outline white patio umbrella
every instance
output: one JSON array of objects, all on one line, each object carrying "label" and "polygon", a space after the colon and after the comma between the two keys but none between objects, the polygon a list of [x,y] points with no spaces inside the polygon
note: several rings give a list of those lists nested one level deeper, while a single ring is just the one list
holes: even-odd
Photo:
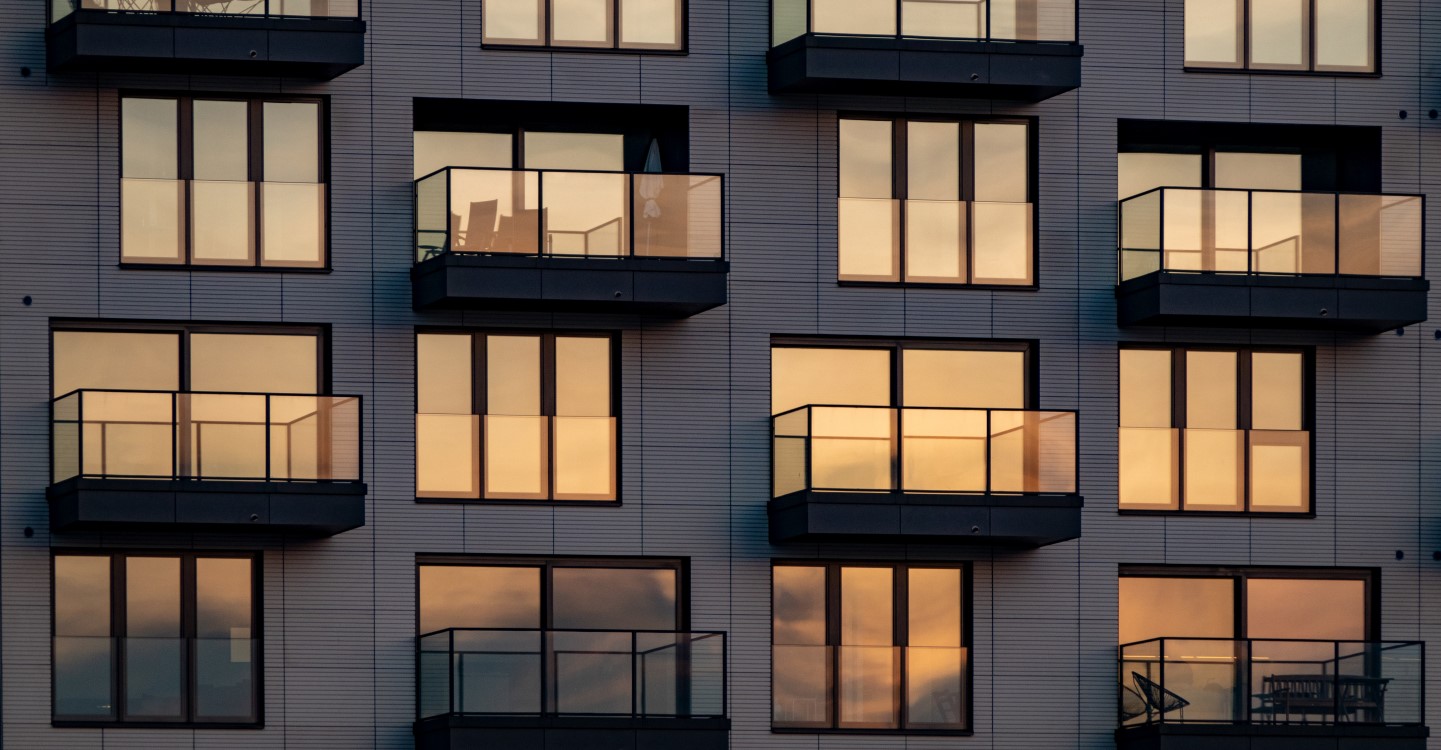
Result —
[{"label": "white patio umbrella", "polygon": [[643,218],[647,219],[646,226],[645,248],[650,250],[651,220],[660,219],[662,212],[657,201],[664,187],[664,178],[659,174],[662,170],[661,157],[658,141],[652,138],[643,168],[644,175],[639,178],[638,193],[645,201],[642,212]]}]

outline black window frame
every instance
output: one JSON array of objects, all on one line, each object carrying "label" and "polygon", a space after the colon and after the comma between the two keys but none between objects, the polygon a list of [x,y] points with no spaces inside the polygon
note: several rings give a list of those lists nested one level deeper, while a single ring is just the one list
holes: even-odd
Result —
[{"label": "black window frame", "polygon": [[[892,638],[898,648],[909,647],[909,578],[906,574],[913,569],[959,570],[963,592],[961,607],[961,648],[966,649],[965,695],[962,702],[966,725],[964,729],[905,728],[908,701],[906,691],[906,659],[898,659],[895,714],[897,721],[896,728],[843,728],[839,726],[839,685],[835,678],[835,652],[828,670],[827,694],[829,707],[828,727],[776,725],[774,714],[774,678],[772,681],[770,732],[774,734],[818,734],[908,736],[972,736],[974,732],[974,611],[975,589],[972,563],[968,561],[949,561],[866,559],[843,560],[830,558],[812,559],[783,558],[770,560],[770,591],[773,598],[775,589],[774,570],[779,567],[825,568],[826,648],[836,649],[840,646],[841,590],[841,568],[889,568],[893,575],[892,602]],[[770,621],[771,664],[769,673],[774,676],[775,618],[772,611]]]},{"label": "black window frame", "polygon": [[1238,39],[1240,46],[1240,64],[1233,66],[1188,65],[1185,58],[1184,11],[1182,33],[1182,60],[1184,72],[1312,76],[1319,77],[1382,78],[1384,0],[1374,0],[1371,47],[1373,58],[1372,69],[1367,71],[1349,70],[1316,70],[1316,0],[1306,0],[1306,68],[1254,68],[1251,62],[1251,0],[1237,0],[1239,4],[1237,17]]},{"label": "black window frame", "polygon": [[54,648],[50,653],[51,680],[50,685],[51,726],[59,728],[263,729],[265,720],[264,685],[265,680],[264,649],[263,553],[249,550],[194,550],[119,548],[89,549],[57,546],[50,553],[50,636],[55,639],[55,560],[61,556],[110,557],[110,637],[118,644],[125,636],[126,560],[133,557],[179,558],[181,567],[181,638],[191,643],[196,637],[196,590],[195,561],[200,558],[247,559],[251,561],[251,624],[252,704],[255,711],[253,721],[240,722],[195,720],[194,713],[196,683],[194,658],[187,657],[185,687],[181,697],[185,719],[176,721],[124,720],[125,687],[124,650],[117,645],[112,652],[111,677],[116,719],[95,719],[63,718],[55,713]]},{"label": "black window frame", "polygon": [[[839,129],[841,120],[862,120],[890,122],[892,126],[892,172],[891,199],[898,202],[897,222],[900,229],[897,239],[895,264],[897,280],[842,279],[839,275],[839,248],[837,248],[837,284],[841,286],[964,289],[1003,291],[1038,291],[1041,285],[1039,163],[1040,151],[1039,118],[1035,116],[1002,116],[859,112],[840,111],[836,116],[836,198],[841,200],[839,179],[841,159]],[[911,122],[959,123],[961,145],[959,170],[961,183],[958,200],[968,204],[974,202],[974,125],[979,124],[1025,124],[1027,128],[1027,200],[1031,206],[1030,253],[1028,258],[1031,280],[1030,284],[1003,284],[962,282],[906,281],[905,205],[908,191],[906,125]],[[967,279],[972,277],[970,265],[974,262],[974,222],[967,220],[965,230],[968,267],[963,269]]]},{"label": "black window frame", "polygon": [[1118,568],[1117,578],[1232,579],[1233,585],[1234,640],[1249,640],[1246,583],[1251,579],[1321,580],[1361,580],[1365,585],[1365,614],[1366,641],[1376,641],[1382,634],[1381,570],[1376,568],[1342,567],[1331,568],[1307,566],[1215,566],[1195,565],[1122,564]]},{"label": "black window frame", "polygon": [[554,43],[552,34],[553,0],[537,0],[545,5],[540,25],[542,40],[533,44],[510,42],[487,42],[484,27],[484,12],[479,19],[482,49],[548,52],[680,56],[689,55],[689,0],[673,0],[678,4],[677,15],[679,48],[673,49],[654,47],[620,47],[621,5],[625,0],[608,0],[610,7],[610,25],[612,41],[610,46],[567,45]]},{"label": "black window frame", "polygon": [[[1187,510],[1185,500],[1185,460],[1184,445],[1177,455],[1177,508],[1148,508],[1119,506],[1117,511],[1122,514],[1212,517],[1316,518],[1316,357],[1314,347],[1253,345],[1135,343],[1122,341],[1117,348],[1117,404],[1123,387],[1119,377],[1121,352],[1127,350],[1167,351],[1171,353],[1171,430],[1186,430],[1186,351],[1237,353],[1236,430],[1250,432],[1252,419],[1251,378],[1251,355],[1257,353],[1299,354],[1302,358],[1302,430],[1308,432],[1308,489],[1306,510],[1294,512],[1251,511],[1250,451],[1244,449],[1241,469],[1243,502],[1243,510]],[[1120,424],[1118,407],[1117,436],[1124,427]],[[1118,484],[1121,468],[1118,461],[1117,468]]]},{"label": "black window frame", "polygon": [[[119,181],[124,179],[124,144],[123,119],[120,110],[125,99],[150,99],[173,100],[177,102],[177,181],[186,183],[187,188],[182,191],[181,224],[181,240],[182,258],[177,262],[125,261],[123,248],[117,240],[119,267],[127,269],[283,273],[330,273],[332,269],[333,200],[330,146],[330,103],[328,95],[249,94],[233,92],[192,92],[145,90],[121,90],[118,95],[116,122],[116,168]],[[189,183],[194,180],[193,104],[196,100],[243,102],[247,104],[248,180],[255,186],[253,225],[255,262],[248,264],[196,263],[193,259],[193,202]],[[261,244],[264,225],[259,188],[264,178],[264,125],[263,108],[264,103],[315,103],[318,107],[317,153],[319,160],[317,175],[324,186],[322,256],[320,265],[267,265],[262,262]],[[117,214],[123,222],[123,206]]]},{"label": "black window frame", "polygon": [[[416,488],[415,500],[419,503],[498,505],[602,507],[623,505],[624,485],[621,469],[623,465],[623,434],[621,360],[621,334],[617,331],[591,330],[533,330],[529,329],[417,327],[412,336],[413,374],[412,389],[414,414],[419,415],[420,390],[418,344],[420,335],[468,335],[471,339],[471,413],[479,418],[476,464],[479,497],[421,495]],[[491,335],[508,336],[538,336],[541,340],[540,387],[542,416],[555,416],[555,392],[556,372],[555,341],[556,337],[601,338],[610,339],[610,417],[615,420],[615,442],[613,455],[614,499],[555,499],[554,482],[547,482],[547,498],[486,498],[484,485],[486,393],[486,337]],[[555,446],[552,431],[547,442],[547,471],[554,471]],[[412,456],[412,469],[416,465]]]},{"label": "black window frame", "polygon": [[558,568],[674,570],[676,575],[676,608],[675,631],[654,631],[659,632],[687,632],[691,626],[690,607],[690,558],[667,557],[605,556],[545,556],[417,554],[415,565],[415,631],[419,637],[427,634],[420,631],[420,568],[425,567],[440,567],[540,568],[540,578],[538,591],[540,610],[538,630],[553,630],[553,572]]}]

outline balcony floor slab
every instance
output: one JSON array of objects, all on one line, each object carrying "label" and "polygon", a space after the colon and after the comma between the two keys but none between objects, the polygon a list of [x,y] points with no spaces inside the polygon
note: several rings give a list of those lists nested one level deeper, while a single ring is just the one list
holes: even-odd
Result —
[{"label": "balcony floor slab", "polygon": [[47,491],[50,508],[51,530],[56,533],[131,530],[202,530],[267,532],[293,532],[326,537],[365,525],[365,482],[268,482],[156,479],[71,478],[51,486]]},{"label": "balcony floor slab", "polygon": [[1039,547],[1081,537],[1082,496],[1075,494],[1013,495],[799,491],[771,500],[768,507],[771,543],[803,542],[997,544],[1024,547]]},{"label": "balcony floor slab", "polygon": [[1251,327],[1335,330],[1376,333],[1426,321],[1429,282],[1423,279],[1312,275],[1297,276],[1160,271],[1124,281],[1116,289],[1118,323],[1123,326],[1148,325],[1224,327]]}]

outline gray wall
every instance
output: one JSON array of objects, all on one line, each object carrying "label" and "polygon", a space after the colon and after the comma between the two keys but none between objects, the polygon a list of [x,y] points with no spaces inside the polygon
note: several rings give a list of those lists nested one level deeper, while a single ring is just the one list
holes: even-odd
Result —
[{"label": "gray wall", "polygon": [[[1034,106],[915,98],[771,97],[765,91],[768,0],[690,0],[690,54],[683,57],[481,51],[479,0],[371,0],[367,65],[330,83],[156,75],[46,75],[43,0],[0,0],[0,575],[4,744],[24,749],[408,748],[412,743],[415,556],[419,553],[686,555],[693,561],[693,626],[730,631],[734,748],[1104,748],[1113,746],[1116,565],[1127,562],[1373,566],[1382,569],[1385,639],[1441,638],[1440,520],[1434,506],[1441,469],[1441,347],[1432,324],[1377,336],[1171,329],[1120,331],[1115,324],[1115,120],[1130,117],[1383,126],[1387,190],[1431,192],[1441,185],[1441,123],[1425,114],[1441,104],[1441,2],[1385,0],[1384,75],[1381,79],[1188,74],[1181,71],[1182,0],[1081,0],[1084,88]],[[331,323],[335,391],[366,395],[368,525],[328,540],[265,542],[265,729],[248,731],[52,729],[49,724],[49,556],[58,546],[254,548],[252,539],[192,534],[53,536],[47,532],[47,322],[51,317]],[[412,312],[409,303],[412,96],[668,103],[690,106],[692,169],[727,173],[731,304],[683,321],[544,315]],[[771,547],[766,540],[769,338],[774,333],[1033,338],[1041,342],[1041,406],[1082,411],[1082,487],[1087,500],[1084,538],[1031,552],[933,547]],[[334,273],[321,275],[122,270],[118,269],[118,92],[126,88],[321,93],[332,96]],[[418,323],[623,329],[624,506],[593,509],[416,504],[413,499],[412,330]],[[769,730],[769,559],[833,556],[974,560],[975,737],[966,739],[772,735]],[[845,110],[1036,114],[1041,127],[1040,291],[842,289],[835,284],[836,111]],[[1116,341],[1308,343],[1317,347],[1317,517],[1300,520],[1123,517],[1116,515]],[[1441,689],[1432,689],[1431,717],[1441,720]]]}]

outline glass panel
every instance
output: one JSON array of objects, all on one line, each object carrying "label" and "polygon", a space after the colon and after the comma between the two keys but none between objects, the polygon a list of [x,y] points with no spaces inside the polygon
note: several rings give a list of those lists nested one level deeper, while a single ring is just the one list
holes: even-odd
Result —
[{"label": "glass panel", "polygon": [[826,641],[826,567],[818,566],[778,565],[773,568],[773,644],[795,644],[824,645]]},{"label": "glass panel", "polygon": [[1242,476],[1244,431],[1213,429],[1185,429],[1183,434],[1185,477],[1185,505],[1186,509],[1229,511],[1243,510],[1243,493]]},{"label": "glass panel", "polygon": [[83,636],[104,637],[110,635],[111,584],[110,578],[111,560],[110,556],[57,555],[54,559],[54,630],[55,636]]},{"label": "glass panel", "polygon": [[902,16],[901,35],[908,37],[929,37],[978,39],[986,36],[986,0],[902,0]]},{"label": "glass panel", "polygon": [[253,616],[252,587],[252,573],[255,563],[249,558],[224,558],[198,557],[196,563],[196,635],[202,638],[225,638],[245,640],[250,639]]},{"label": "glass panel", "polygon": [[1241,54],[1242,0],[1185,0],[1185,65],[1199,67],[1241,67],[1243,63]]},{"label": "glass panel", "polygon": [[[56,718],[91,719],[114,719],[116,710],[112,687],[115,658],[114,639],[107,637],[65,636],[57,635],[53,641],[54,714]],[[106,610],[109,604],[107,590]]]},{"label": "glass panel", "polygon": [[54,395],[58,396],[82,388],[126,390],[179,390],[179,335],[171,333],[135,333],[84,331],[55,331],[53,335],[53,363]]},{"label": "glass panel", "polygon": [[484,480],[486,497],[506,499],[545,499],[549,494],[547,457],[549,440],[548,431],[549,418],[544,416],[521,416],[489,415],[484,418],[485,445]]},{"label": "glass panel", "polygon": [[621,0],[619,26],[620,48],[681,49],[680,9],[678,0]]},{"label": "glass panel", "polygon": [[721,218],[722,180],[717,176],[687,175],[667,175],[647,173],[633,176],[633,206],[637,207],[638,215],[630,217],[634,223],[634,253],[639,256],[662,257],[720,258],[723,227]]},{"label": "glass panel", "polygon": [[1335,272],[1336,212],[1336,197],[1328,194],[1279,193],[1256,192],[1252,194],[1252,244],[1254,251],[1252,270],[1259,273],[1286,273],[1330,274]]},{"label": "glass panel", "polygon": [[1252,429],[1269,430],[1299,430],[1303,428],[1302,413],[1304,397],[1303,374],[1304,365],[1303,356],[1299,353],[1255,352],[1251,355],[1252,381],[1251,385]]},{"label": "glass panel", "polygon": [[611,413],[610,354],[612,343],[609,337],[589,337],[557,336],[555,340],[556,352],[556,414],[562,416],[608,417]]},{"label": "glass panel", "polygon": [[[1425,662],[1422,644],[1364,644],[1348,643],[1341,645],[1344,655],[1341,670],[1345,673],[1372,678],[1368,680],[1353,680],[1354,687],[1348,688],[1349,697],[1356,702],[1360,721],[1372,723],[1410,724],[1419,725],[1423,723],[1423,700],[1425,692]],[[1384,693],[1377,695],[1377,684],[1384,685]]]},{"label": "glass panel", "polygon": [[772,413],[776,414],[809,404],[825,404],[871,406],[888,406],[891,401],[891,351],[887,349],[862,349],[773,347],[771,351],[772,361]]},{"label": "glass panel", "polygon": [[1123,281],[1159,271],[1161,267],[1162,201],[1163,191],[1157,191],[1126,199],[1120,203],[1121,241],[1121,262],[1120,276]]},{"label": "glass panel", "polygon": [[1118,168],[1118,201],[1161,187],[1181,187],[1200,188],[1202,178],[1202,156],[1198,154],[1125,152],[1117,154]]},{"label": "glass panel", "polygon": [[122,177],[128,179],[174,180],[179,177],[178,166],[178,100],[172,99],[124,97],[121,101],[121,125]]},{"label": "glass panel", "polygon": [[199,720],[248,720],[255,715],[252,622],[252,560],[245,558],[201,558],[196,558],[196,681],[195,714]]},{"label": "glass panel", "polygon": [[897,249],[899,244],[899,202],[893,200],[841,198],[838,203],[838,277],[842,280],[881,281],[895,281],[899,278]]},{"label": "glass panel", "polygon": [[841,728],[895,728],[898,723],[899,695],[899,670],[898,649],[890,646],[840,646],[839,650],[839,724]]},{"label": "glass panel", "polygon": [[975,199],[978,203],[1023,203],[1029,200],[1029,148],[1028,125],[1021,123],[975,123],[974,161]]},{"label": "glass panel", "polygon": [[194,179],[208,181],[247,181],[249,177],[249,146],[248,117],[249,103],[244,101],[194,100],[192,110]]},{"label": "glass panel", "polygon": [[973,284],[1026,285],[1032,283],[1031,267],[1032,251],[1032,229],[1033,207],[1028,203],[972,203],[973,243]]},{"label": "glass panel", "polygon": [[183,394],[176,399],[182,420],[188,413],[188,427],[181,427],[182,434],[189,434],[188,451],[190,466],[181,468],[181,475],[205,478],[267,478],[266,448],[266,400],[263,396]]},{"label": "glass panel", "polygon": [[[513,167],[512,135],[507,133],[456,132],[434,131],[415,131],[413,135],[413,149],[414,179],[419,179],[436,171],[448,167],[479,167],[509,169]],[[489,11],[492,5],[504,4],[505,0],[497,0],[485,6]]]},{"label": "glass panel", "polygon": [[192,259],[194,263],[251,264],[255,258],[255,200],[253,183],[245,182],[192,181],[190,185],[191,195],[191,245]]},{"label": "glass panel", "polygon": [[1075,41],[1076,21],[1074,0],[993,0],[990,12],[990,37],[997,40],[1042,41],[1054,41],[1069,42]]},{"label": "glass panel", "polygon": [[1310,433],[1305,431],[1273,431],[1251,430],[1250,435],[1250,510],[1265,512],[1306,512],[1310,506]]},{"label": "glass panel", "polygon": [[910,647],[959,647],[964,645],[962,610],[964,598],[962,570],[954,568],[910,568],[908,572],[908,640]]},{"label": "glass panel", "polygon": [[420,565],[419,570],[419,629],[422,634],[449,628],[537,628],[541,625],[540,583],[541,571],[539,567],[464,565]]},{"label": "glass panel", "polygon": [[451,171],[451,202],[448,229],[452,242],[452,249],[457,251],[537,254],[540,248],[539,173],[533,172],[460,169]]},{"label": "glass panel", "polygon": [[267,182],[261,185],[262,241],[262,265],[308,267],[321,267],[325,264],[324,251],[326,244],[326,186],[322,184],[282,183]]},{"label": "glass panel", "polygon": [[1173,510],[1179,508],[1179,479],[1180,431],[1167,428],[1144,428],[1122,427],[1119,431],[1119,503],[1122,508]]},{"label": "glass panel", "polygon": [[916,121],[907,123],[907,197],[911,199],[946,201],[960,201],[960,124],[955,122],[935,122]]},{"label": "glass panel", "polygon": [[[1214,159],[1214,183],[1216,188],[1230,188],[1255,190],[1294,191],[1301,190],[1302,167],[1300,154],[1237,152],[1216,152]],[[1259,2],[1269,2],[1274,0],[1259,0]]]},{"label": "glass panel", "polygon": [[359,0],[269,0],[271,14],[318,17],[359,17]]},{"label": "glass panel", "polygon": [[543,0],[491,0],[482,6],[483,44],[544,44],[543,33],[546,4]]},{"label": "glass panel", "polygon": [[841,569],[841,644],[855,646],[888,646],[893,644],[893,596],[894,570],[889,567],[854,567],[848,566]]},{"label": "glass panel", "polygon": [[1422,218],[1424,205],[1423,198],[1413,196],[1343,195],[1339,199],[1340,225],[1338,242],[1340,250],[1339,269],[1342,274],[1374,276],[1421,277]]},{"label": "glass panel", "polygon": [[79,3],[78,0],[53,0],[49,3],[50,11],[50,21],[54,22],[66,17],[75,11]]},{"label": "glass panel", "polygon": [[1172,423],[1172,354],[1171,350],[1121,349],[1120,353],[1120,424],[1124,427],[1170,427]]},{"label": "glass panel", "polygon": [[547,172],[542,175],[542,217],[545,235],[545,250],[547,254],[581,256],[621,256],[629,254],[630,218],[628,208],[631,176],[625,174],[560,172]]},{"label": "glass panel", "polygon": [[894,489],[895,485],[895,458],[894,454],[895,424],[895,410],[880,408],[814,408],[812,412],[811,472],[813,489],[865,491]]},{"label": "glass panel", "polygon": [[[807,488],[808,466],[807,448],[808,444],[810,409],[798,409],[773,418],[773,497],[779,497]],[[57,459],[57,476],[69,476],[60,472],[59,463]],[[58,434],[64,426],[57,424],[56,429]],[[57,442],[57,453],[59,455],[61,443]]]},{"label": "glass panel", "polygon": [[1133,643],[1154,638],[1186,637],[1195,638],[1231,638],[1235,636],[1235,581],[1231,578],[1174,578],[1121,576],[1119,580],[1119,643]]},{"label": "glass panel", "polygon": [[174,440],[175,436],[173,395],[169,393],[138,393],[86,392],[83,396],[82,410],[84,417],[82,439],[83,473],[89,476],[147,477],[169,477],[175,474]]},{"label": "glass panel", "polygon": [[151,557],[133,556],[125,559],[126,571],[126,634],[133,638],[164,637],[178,636],[180,632],[180,559],[176,557]]},{"label": "glass panel", "polygon": [[775,0],[771,3],[772,11],[772,47],[806,34],[808,23],[807,15],[808,5],[807,0]]},{"label": "glass panel", "polygon": [[[959,201],[933,201],[909,200],[905,203],[905,229],[906,281],[929,283],[965,283],[968,264],[966,230],[967,204]],[[876,262],[879,271],[881,258],[877,257]]]},{"label": "glass panel", "polygon": [[1015,351],[906,349],[902,352],[903,392],[903,406],[914,407],[1025,408],[1025,352]]},{"label": "glass panel", "polygon": [[811,30],[820,34],[849,34],[890,36],[896,34],[896,9],[894,0],[813,0]]},{"label": "glass panel", "polygon": [[967,649],[956,647],[920,647],[913,645],[905,649],[907,673],[905,689],[907,700],[907,728],[964,730],[967,722],[965,693],[964,689],[968,657]]},{"label": "glass panel", "polygon": [[416,491],[418,497],[477,497],[479,493],[478,449],[480,416],[474,415],[440,414],[418,414],[416,418]]},{"label": "glass panel", "polygon": [[196,333],[190,336],[190,366],[191,388],[196,391],[315,394],[319,384],[319,338],[312,335],[220,334]]},{"label": "glass panel", "polygon": [[[605,171],[619,172],[624,169],[623,135],[605,133],[547,132],[524,132],[524,166],[528,169]],[[600,2],[600,7],[605,7],[603,0],[583,0],[587,2]]]},{"label": "glass panel", "polygon": [[[1247,693],[1245,665],[1247,643],[1227,640],[1217,641],[1168,639],[1164,643],[1164,668],[1159,670],[1155,664],[1145,665],[1144,678],[1170,692],[1170,696],[1157,696],[1154,702],[1173,701],[1175,695],[1188,702],[1183,720],[1174,708],[1164,714],[1165,721],[1208,722],[1230,722],[1245,719],[1238,712],[1244,704]],[[1162,704],[1163,708],[1173,706],[1174,702]],[[1160,692],[1154,686],[1148,692]],[[1139,688],[1146,684],[1136,680]]]},{"label": "glass panel", "polygon": [[637,713],[643,716],[724,716],[725,655],[723,638],[720,634],[698,633],[637,633],[635,637],[636,671],[639,679],[636,698]]},{"label": "glass panel", "polygon": [[1247,611],[1247,632],[1250,638],[1275,639],[1361,640],[1367,638],[1366,617],[1366,583],[1362,580],[1328,580],[1250,578],[1246,581]]},{"label": "glass panel", "polygon": [[1075,414],[1068,412],[1037,412],[997,411],[991,413],[989,440],[990,446],[990,490],[996,492],[1075,493],[1076,448],[1075,443]]},{"label": "glass panel", "polygon": [[175,637],[134,637],[124,638],[125,658],[125,674],[124,678],[126,705],[124,718],[137,720],[178,721],[184,719],[183,696],[185,682],[187,639]]},{"label": "glass panel", "polygon": [[486,339],[486,412],[493,415],[540,415],[541,381],[540,365],[541,338],[536,336],[488,335]]},{"label": "glass panel", "polygon": [[1257,68],[1301,69],[1308,67],[1307,50],[1309,29],[1308,0],[1249,0],[1250,13],[1249,24],[1250,34],[1249,57],[1251,66]]},{"label": "glass panel", "polygon": [[1374,71],[1375,8],[1373,0],[1316,0],[1315,41],[1315,68],[1319,70]]},{"label": "glass panel", "polygon": [[121,255],[124,262],[178,263],[183,260],[183,225],[182,216],[185,185],[184,181],[126,178],[121,180]]},{"label": "glass panel", "polygon": [[832,676],[831,671],[832,649],[823,645],[777,645],[772,648],[772,678],[773,724],[777,726],[822,727],[830,726]]},{"label": "glass panel", "polygon": [[977,492],[987,490],[987,412],[977,410],[903,409],[902,414],[903,456],[902,487],[909,491],[954,492]]},{"label": "glass panel", "polygon": [[600,568],[556,567],[553,571],[553,603],[552,622],[556,629],[674,630],[678,625],[677,604],[677,571],[672,568]]},{"label": "glass panel", "polygon": [[616,497],[615,483],[616,449],[615,420],[610,417],[572,417],[558,416],[553,419],[554,441],[554,487],[555,499],[588,500],[610,500]]},{"label": "glass panel", "polygon": [[882,120],[841,119],[839,123],[839,197],[844,198],[866,198],[893,199],[893,168],[892,121]]},{"label": "glass panel", "polygon": [[1237,353],[1233,351],[1207,351],[1191,350],[1184,353],[1186,360],[1186,426],[1190,428],[1214,428],[1230,430],[1237,426]]},{"label": "glass panel", "polygon": [[313,102],[263,102],[263,179],[269,183],[320,183],[320,104]]},{"label": "glass panel", "polygon": [[453,239],[458,242],[459,238],[451,236],[459,233],[458,218],[454,226],[447,220],[450,182],[452,174],[465,174],[461,172],[444,171],[418,180],[415,187],[415,197],[416,263],[421,262],[452,249],[451,243]]},{"label": "glass panel", "polygon": [[632,634],[627,632],[568,632],[556,631],[550,634],[554,667],[553,679],[556,712],[563,714],[615,714],[628,715],[632,713],[632,661],[633,647]]},{"label": "glass panel", "polygon": [[538,714],[542,707],[542,632],[459,631],[454,634],[455,643],[453,657],[456,710],[467,713],[498,714]]},{"label": "glass panel", "polygon": [[473,337],[468,334],[417,334],[417,410],[423,414],[469,414],[473,413],[472,346]]},{"label": "glass panel", "polygon": [[613,12],[610,0],[551,0],[551,42],[556,45],[592,47],[608,47],[613,45],[611,22]]}]

